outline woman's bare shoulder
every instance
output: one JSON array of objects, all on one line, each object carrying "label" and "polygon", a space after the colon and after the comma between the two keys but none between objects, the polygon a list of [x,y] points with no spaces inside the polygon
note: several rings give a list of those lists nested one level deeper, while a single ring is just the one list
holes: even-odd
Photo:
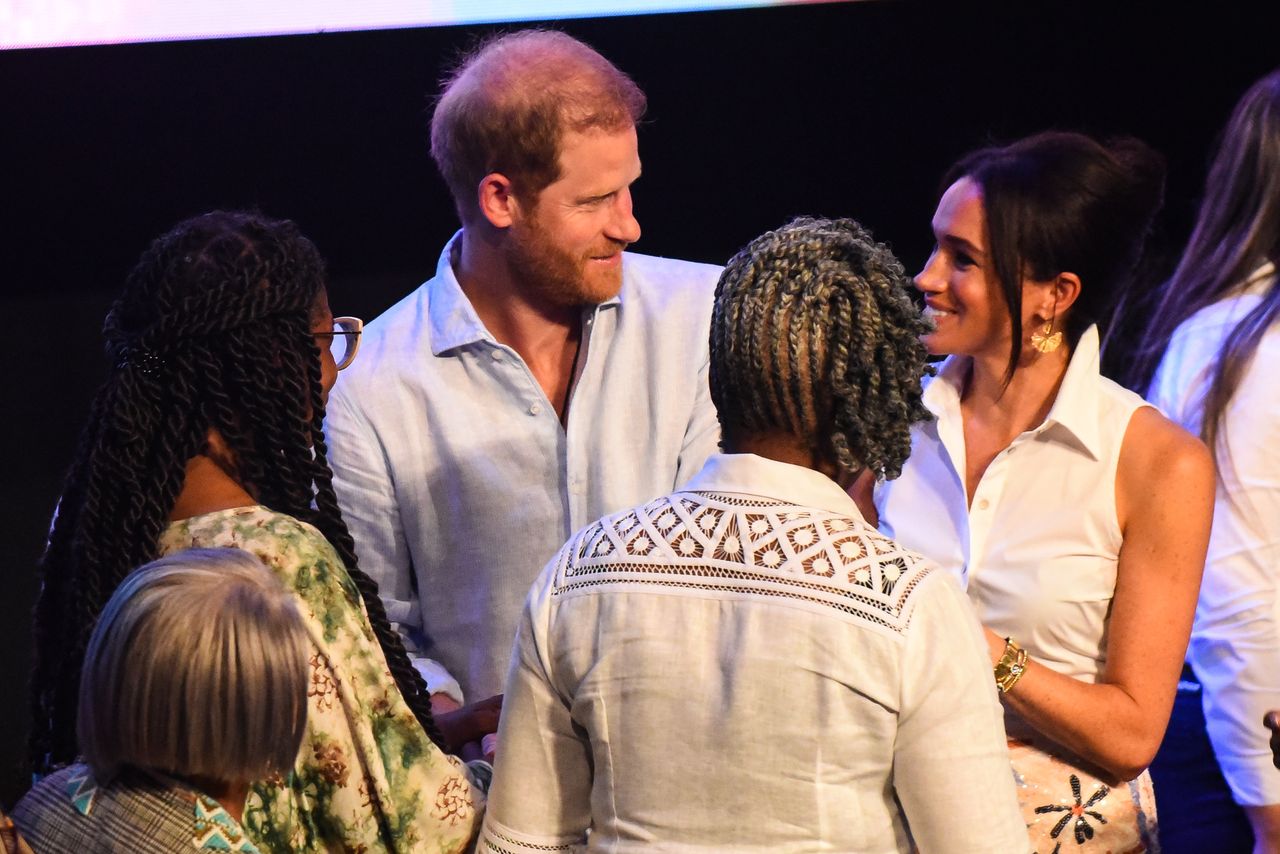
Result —
[{"label": "woman's bare shoulder", "polygon": [[1164,468],[1174,467],[1193,470],[1202,469],[1212,473],[1212,457],[1201,440],[1164,415],[1156,407],[1147,405],[1134,410],[1122,444],[1120,464],[1122,468],[1134,468],[1143,472],[1148,476],[1155,474],[1149,467]]},{"label": "woman's bare shoulder", "polygon": [[1117,473],[1118,500],[1132,508],[1164,504],[1179,497],[1196,503],[1211,502],[1214,486],[1214,463],[1211,455],[1202,441],[1166,417],[1154,407],[1142,406],[1133,413],[1122,444]]}]

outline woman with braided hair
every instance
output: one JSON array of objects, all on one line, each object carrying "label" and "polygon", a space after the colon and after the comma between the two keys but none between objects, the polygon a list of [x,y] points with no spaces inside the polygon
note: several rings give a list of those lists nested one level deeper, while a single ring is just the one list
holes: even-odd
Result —
[{"label": "woman with braided hair", "polygon": [[497,702],[489,702],[437,727],[421,682],[387,620],[373,583],[360,569],[334,496],[321,427],[328,390],[358,344],[360,321],[332,318],[325,293],[323,263],[314,246],[290,223],[247,213],[214,212],[185,221],[155,241],[139,260],[103,327],[111,366],[96,397],[57,512],[41,567],[43,586],[37,606],[31,753],[36,770],[45,772],[76,759],[77,683],[90,631],[108,596],[134,566],[185,547],[235,547],[257,554],[299,599],[310,641],[307,731],[292,775],[253,787],[244,808],[244,829],[265,850],[451,851],[464,849],[473,835],[484,800],[467,767],[444,751],[496,726]]},{"label": "woman with braided hair", "polygon": [[591,851],[794,851],[906,852],[1014,852],[1026,848],[994,692],[983,690],[989,678],[981,632],[952,577],[869,527],[843,487],[860,471],[893,477],[907,456],[911,424],[928,416],[921,402],[924,321],[907,294],[908,279],[893,255],[853,221],[800,219],[756,239],[728,264],[718,284],[711,327],[710,384],[722,429],[722,448],[682,491],[602,519],[574,535],[536,581],[526,604],[508,680],[495,783],[482,837],[484,850],[527,853],[576,849],[590,837]]},{"label": "woman with braided hair", "polygon": [[936,420],[917,429],[904,475],[876,491],[882,531],[944,565],[962,581],[984,627],[996,686],[1002,699],[1022,811],[1036,851],[1155,851],[1155,806],[1147,772],[1169,718],[1192,620],[1208,536],[1213,489],[1212,462],[1200,442],[1099,372],[1099,337],[1137,260],[1163,189],[1159,156],[1134,139],[1103,145],[1080,134],[1048,133],[966,155],[949,171],[933,223],[936,248],[916,280],[934,328],[922,339],[932,353],[949,355],[924,397]]}]

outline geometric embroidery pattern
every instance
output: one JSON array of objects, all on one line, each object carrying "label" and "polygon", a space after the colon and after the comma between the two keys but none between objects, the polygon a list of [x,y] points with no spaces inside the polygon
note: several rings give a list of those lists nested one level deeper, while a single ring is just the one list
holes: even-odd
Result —
[{"label": "geometric embroidery pattern", "polygon": [[492,828],[487,828],[485,835],[481,842],[484,852],[491,854],[518,854],[518,852],[533,850],[550,854],[557,852],[568,852],[581,846],[577,842],[558,845],[534,844],[522,842],[503,834]]},{"label": "geometric embroidery pattern", "polygon": [[197,849],[236,852],[240,854],[260,854],[259,849],[247,839],[239,825],[225,810],[220,804],[204,795],[197,795],[194,811],[194,829],[193,844]]},{"label": "geometric embroidery pattern", "polygon": [[[231,852],[238,854],[261,854],[260,850],[245,836],[242,828],[218,802],[198,791],[194,796],[193,833],[192,841],[195,849]],[[90,768],[86,765],[83,769],[69,775],[66,782],[66,793],[70,798],[75,809],[83,815],[89,816],[96,802],[99,788]]]},{"label": "geometric embroidery pattern", "polygon": [[607,517],[581,531],[560,555],[553,596],[603,584],[656,585],[688,589],[720,590],[819,603],[849,615],[901,633],[909,623],[908,595],[932,568],[921,556],[901,547],[861,521],[833,513],[770,500],[706,492],[682,492],[653,501],[640,508]]},{"label": "geometric embroidery pattern", "polygon": [[83,771],[78,771],[72,774],[67,778],[66,791],[76,809],[83,815],[88,816],[93,808],[95,796],[97,792],[97,785],[87,764]]}]

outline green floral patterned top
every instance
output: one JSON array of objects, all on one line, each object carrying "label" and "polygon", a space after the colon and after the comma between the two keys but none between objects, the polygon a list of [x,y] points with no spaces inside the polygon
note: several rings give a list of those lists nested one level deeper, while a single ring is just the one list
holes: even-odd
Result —
[{"label": "green floral patterned top", "polygon": [[172,523],[159,540],[162,554],[190,547],[236,547],[259,556],[299,598],[311,643],[309,704],[306,733],[293,774],[252,787],[241,823],[263,852],[453,852],[466,850],[479,828],[485,800],[459,760],[442,752],[429,739],[403,700],[372,630],[357,589],[329,542],[311,525],[258,505],[210,513]]}]

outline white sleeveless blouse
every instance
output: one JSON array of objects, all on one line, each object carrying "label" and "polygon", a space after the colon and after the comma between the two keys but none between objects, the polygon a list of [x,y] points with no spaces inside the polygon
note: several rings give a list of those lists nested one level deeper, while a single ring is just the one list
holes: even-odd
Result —
[{"label": "white sleeveless blouse", "polygon": [[1145,404],[1141,397],[1099,375],[1099,332],[1092,326],[1080,338],[1052,408],[1043,424],[1018,436],[988,467],[976,489],[972,506],[966,508],[965,455],[959,395],[969,359],[951,356],[925,390],[925,403],[938,419],[914,429],[912,454],[899,479],[881,485],[875,494],[882,532],[906,547],[920,552],[956,574],[984,626],[1018,641],[1037,662],[1085,682],[1096,682],[1105,665],[1106,633],[1122,537],[1116,513],[1115,480],[1121,445],[1132,413]]}]

